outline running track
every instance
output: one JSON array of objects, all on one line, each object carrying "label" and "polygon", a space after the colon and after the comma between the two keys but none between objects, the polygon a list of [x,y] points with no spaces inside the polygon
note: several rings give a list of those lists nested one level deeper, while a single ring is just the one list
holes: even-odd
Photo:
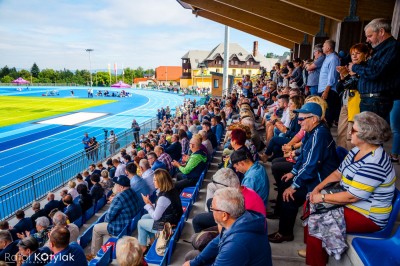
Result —
[{"label": "running track", "polygon": [[[18,125],[0,128],[0,187],[9,184],[27,176],[32,173],[77,152],[82,151],[83,147],[81,142],[84,132],[88,132],[90,137],[95,136],[100,143],[104,138],[103,128],[112,129],[118,134],[120,132],[130,128],[133,117],[137,120],[139,124],[154,117],[158,108],[169,106],[173,108],[183,103],[183,97],[176,94],[172,94],[163,92],[142,90],[134,90],[134,94],[132,98],[123,98],[118,103],[89,108],[81,111],[90,112],[105,112],[109,115],[73,126],[48,125],[32,123],[25,123]],[[2,93],[9,95],[23,95],[30,96],[34,92]],[[61,92],[68,95],[71,88],[56,88]],[[74,87],[75,96],[80,89]],[[87,89],[81,89],[81,95],[85,93]],[[42,93],[46,90],[40,91],[35,90],[34,93]],[[135,106],[135,102],[140,104],[140,106]],[[47,117],[40,120],[47,120]]]}]

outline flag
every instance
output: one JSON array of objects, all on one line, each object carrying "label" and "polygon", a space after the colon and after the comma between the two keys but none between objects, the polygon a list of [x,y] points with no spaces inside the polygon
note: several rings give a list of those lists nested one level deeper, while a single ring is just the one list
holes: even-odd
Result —
[{"label": "flag", "polygon": [[111,74],[111,67],[109,63],[108,65],[108,72],[110,76]]},{"label": "flag", "polygon": [[115,76],[117,76],[117,63],[114,63],[114,68]]},{"label": "flag", "polygon": [[124,77],[124,67],[122,63],[122,74]]}]

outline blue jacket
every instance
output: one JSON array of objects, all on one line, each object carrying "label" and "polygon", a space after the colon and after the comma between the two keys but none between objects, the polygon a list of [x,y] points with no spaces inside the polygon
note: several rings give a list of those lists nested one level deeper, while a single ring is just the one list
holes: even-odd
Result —
[{"label": "blue jacket", "polygon": [[[4,249],[0,250],[0,261],[4,261],[8,264],[6,265],[16,265],[15,261],[13,259],[15,254],[18,253],[19,249],[17,245],[19,243],[19,239],[12,242],[7,246]],[[28,217],[27,219],[29,219]]]},{"label": "blue jacket", "polygon": [[68,205],[66,210],[64,213],[68,216],[69,220],[71,223],[78,219],[78,218],[82,216],[82,210],[80,205],[74,202],[69,205]]},{"label": "blue jacket", "polygon": [[65,249],[54,255],[53,259],[46,265],[50,265],[65,266],[69,265],[74,266],[78,265],[87,266],[88,264],[86,257],[83,250],[76,242],[72,242]]},{"label": "blue jacket", "polygon": [[169,154],[173,160],[179,161],[181,159],[182,149],[181,144],[178,140],[177,142],[173,143],[166,148],[165,151],[165,152]]},{"label": "blue jacket", "polygon": [[222,138],[223,130],[223,126],[219,123],[215,126],[214,126],[211,128],[213,133],[215,134],[218,145],[220,144]]},{"label": "blue jacket", "polygon": [[263,199],[265,206],[267,206],[269,193],[269,183],[267,173],[264,166],[262,165],[258,162],[254,162],[254,164],[247,170],[241,183],[244,186],[253,190]]},{"label": "blue jacket", "polygon": [[146,196],[146,195],[150,195],[150,189],[146,181],[142,178],[136,175],[135,175],[131,178],[130,183],[131,189],[133,189],[138,197],[142,208],[145,205],[141,195],[142,194]]},{"label": "blue jacket", "polygon": [[47,247],[42,247],[37,250],[26,259],[22,265],[23,266],[37,266],[46,265],[50,260],[51,254],[52,254],[50,249]]},{"label": "blue jacket", "polygon": [[168,172],[167,166],[162,162],[158,160],[155,160],[151,168],[154,171],[160,168],[163,169],[167,170]]},{"label": "blue jacket", "polygon": [[267,266],[272,265],[271,250],[267,233],[265,218],[262,214],[250,211],[246,211],[241,217],[239,217],[229,229],[224,231],[206,246],[206,247],[194,260],[190,261],[190,265],[193,266],[208,265],[212,263],[213,266],[234,266],[238,265],[243,266]]},{"label": "blue jacket", "polygon": [[339,160],[336,151],[336,145],[328,128],[323,124],[321,123],[312,130],[313,131],[307,133],[303,140],[303,143],[301,153],[296,162],[291,172],[294,175],[293,184],[296,188],[306,186],[308,192],[312,191],[316,186],[335,170],[339,167]]}]

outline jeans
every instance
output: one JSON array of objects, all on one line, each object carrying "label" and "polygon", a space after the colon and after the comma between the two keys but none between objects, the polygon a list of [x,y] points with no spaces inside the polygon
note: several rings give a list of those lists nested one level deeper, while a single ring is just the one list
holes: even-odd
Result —
[{"label": "jeans", "polygon": [[399,155],[400,153],[400,100],[396,100],[393,104],[393,107],[390,113],[390,123],[393,135],[392,148],[392,149],[391,153],[394,154]]},{"label": "jeans", "polygon": [[279,216],[281,212],[282,205],[283,199],[283,193],[285,189],[289,187],[292,183],[291,179],[287,182],[286,182],[281,179],[284,174],[291,172],[292,169],[294,164],[287,161],[284,157],[273,159],[272,162],[271,170],[276,183],[277,188],[277,192],[276,205],[274,210],[274,214]]},{"label": "jeans", "polygon": [[154,222],[154,221],[150,215],[151,214],[146,214],[142,216],[142,217],[138,222],[138,227],[137,225],[138,231],[138,240],[140,245],[145,246],[147,245],[147,239],[150,238],[154,238],[155,234],[157,231],[152,229]]},{"label": "jeans", "polygon": [[283,157],[283,155],[282,146],[290,141],[290,139],[285,137],[278,137],[276,136],[271,139],[265,152],[265,154],[269,156],[273,153],[273,158]]},{"label": "jeans", "polygon": [[[328,105],[326,112],[325,118],[329,126],[330,127],[331,127],[334,121],[338,121],[339,117],[341,102],[337,92],[331,89],[328,94],[326,101]],[[323,92],[319,93],[318,92],[318,96],[322,97]]]},{"label": "jeans", "polygon": [[393,105],[393,101],[389,98],[383,97],[361,97],[360,108],[360,112],[366,111],[370,111],[375,113],[377,114],[388,121],[389,121],[389,115]]}]

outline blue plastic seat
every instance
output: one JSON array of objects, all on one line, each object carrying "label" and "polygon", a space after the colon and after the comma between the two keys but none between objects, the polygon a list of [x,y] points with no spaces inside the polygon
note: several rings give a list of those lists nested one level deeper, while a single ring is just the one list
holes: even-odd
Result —
[{"label": "blue plastic seat", "polygon": [[137,228],[138,221],[140,220],[142,216],[142,212],[140,210],[137,215],[132,219],[129,227],[127,231],[127,235],[131,236],[132,234]]},{"label": "blue plastic seat", "polygon": [[85,222],[87,221],[94,215],[95,211],[95,206],[90,207],[88,210],[86,210],[83,216],[84,220],[83,218],[83,223],[87,223]]},{"label": "blue plastic seat", "polygon": [[192,206],[192,201],[188,201],[184,200],[183,202],[181,199],[181,203],[183,211],[183,215],[185,216],[185,220],[186,220],[190,217],[189,216]]},{"label": "blue plastic seat", "polygon": [[183,189],[180,195],[181,202],[182,201],[190,201],[195,202],[195,197],[196,187],[187,187]]},{"label": "blue plastic seat", "polygon": [[102,255],[95,258],[90,261],[89,265],[92,266],[108,266],[113,259],[112,258],[113,250],[113,246],[109,246],[106,251]]},{"label": "blue plastic seat", "polygon": [[[127,235],[128,229],[130,225],[131,224],[127,224],[121,232],[117,237],[110,237],[105,244],[106,245],[110,243],[113,243],[113,246],[115,246],[117,241],[124,236]],[[105,251],[101,248],[97,253],[98,258],[99,257],[103,256],[104,252]],[[111,254],[112,259],[115,259],[116,257],[116,253],[113,249],[112,251],[112,256]]]},{"label": "blue plastic seat", "polygon": [[83,216],[81,216],[72,223],[74,224],[80,228],[83,224]]},{"label": "blue plastic seat", "polygon": [[106,197],[104,196],[98,200],[95,204],[95,213],[97,213],[106,203]]},{"label": "blue plastic seat", "polygon": [[104,222],[106,214],[105,212],[103,215],[99,217],[97,221],[94,223],[82,233],[82,234],[77,240],[77,241],[82,248],[84,249],[92,239],[93,231],[94,226],[98,223],[100,223]]},{"label": "blue plastic seat", "polygon": [[169,242],[164,256],[160,256],[156,253],[155,246],[156,248],[157,239],[154,241],[148,252],[145,257],[146,262],[150,264],[155,264],[160,265],[164,258],[165,259],[167,260],[167,265],[168,265],[170,260],[170,256],[172,256],[173,248],[174,248],[176,243],[175,241],[175,237],[178,232],[178,230],[179,226],[178,225],[174,233]]},{"label": "blue plastic seat", "polygon": [[366,266],[384,265],[400,265],[400,225],[396,232],[392,237],[385,239],[381,239],[361,238],[357,237],[353,239],[352,244],[357,253],[362,261]]},{"label": "blue plastic seat", "polygon": [[395,188],[394,195],[392,206],[392,210],[390,215],[386,226],[381,230],[376,232],[370,233],[355,233],[350,235],[352,235],[363,236],[375,238],[388,238],[391,234],[393,230],[395,222],[396,222],[397,216],[400,210],[400,192],[397,188],[396,190]]}]

